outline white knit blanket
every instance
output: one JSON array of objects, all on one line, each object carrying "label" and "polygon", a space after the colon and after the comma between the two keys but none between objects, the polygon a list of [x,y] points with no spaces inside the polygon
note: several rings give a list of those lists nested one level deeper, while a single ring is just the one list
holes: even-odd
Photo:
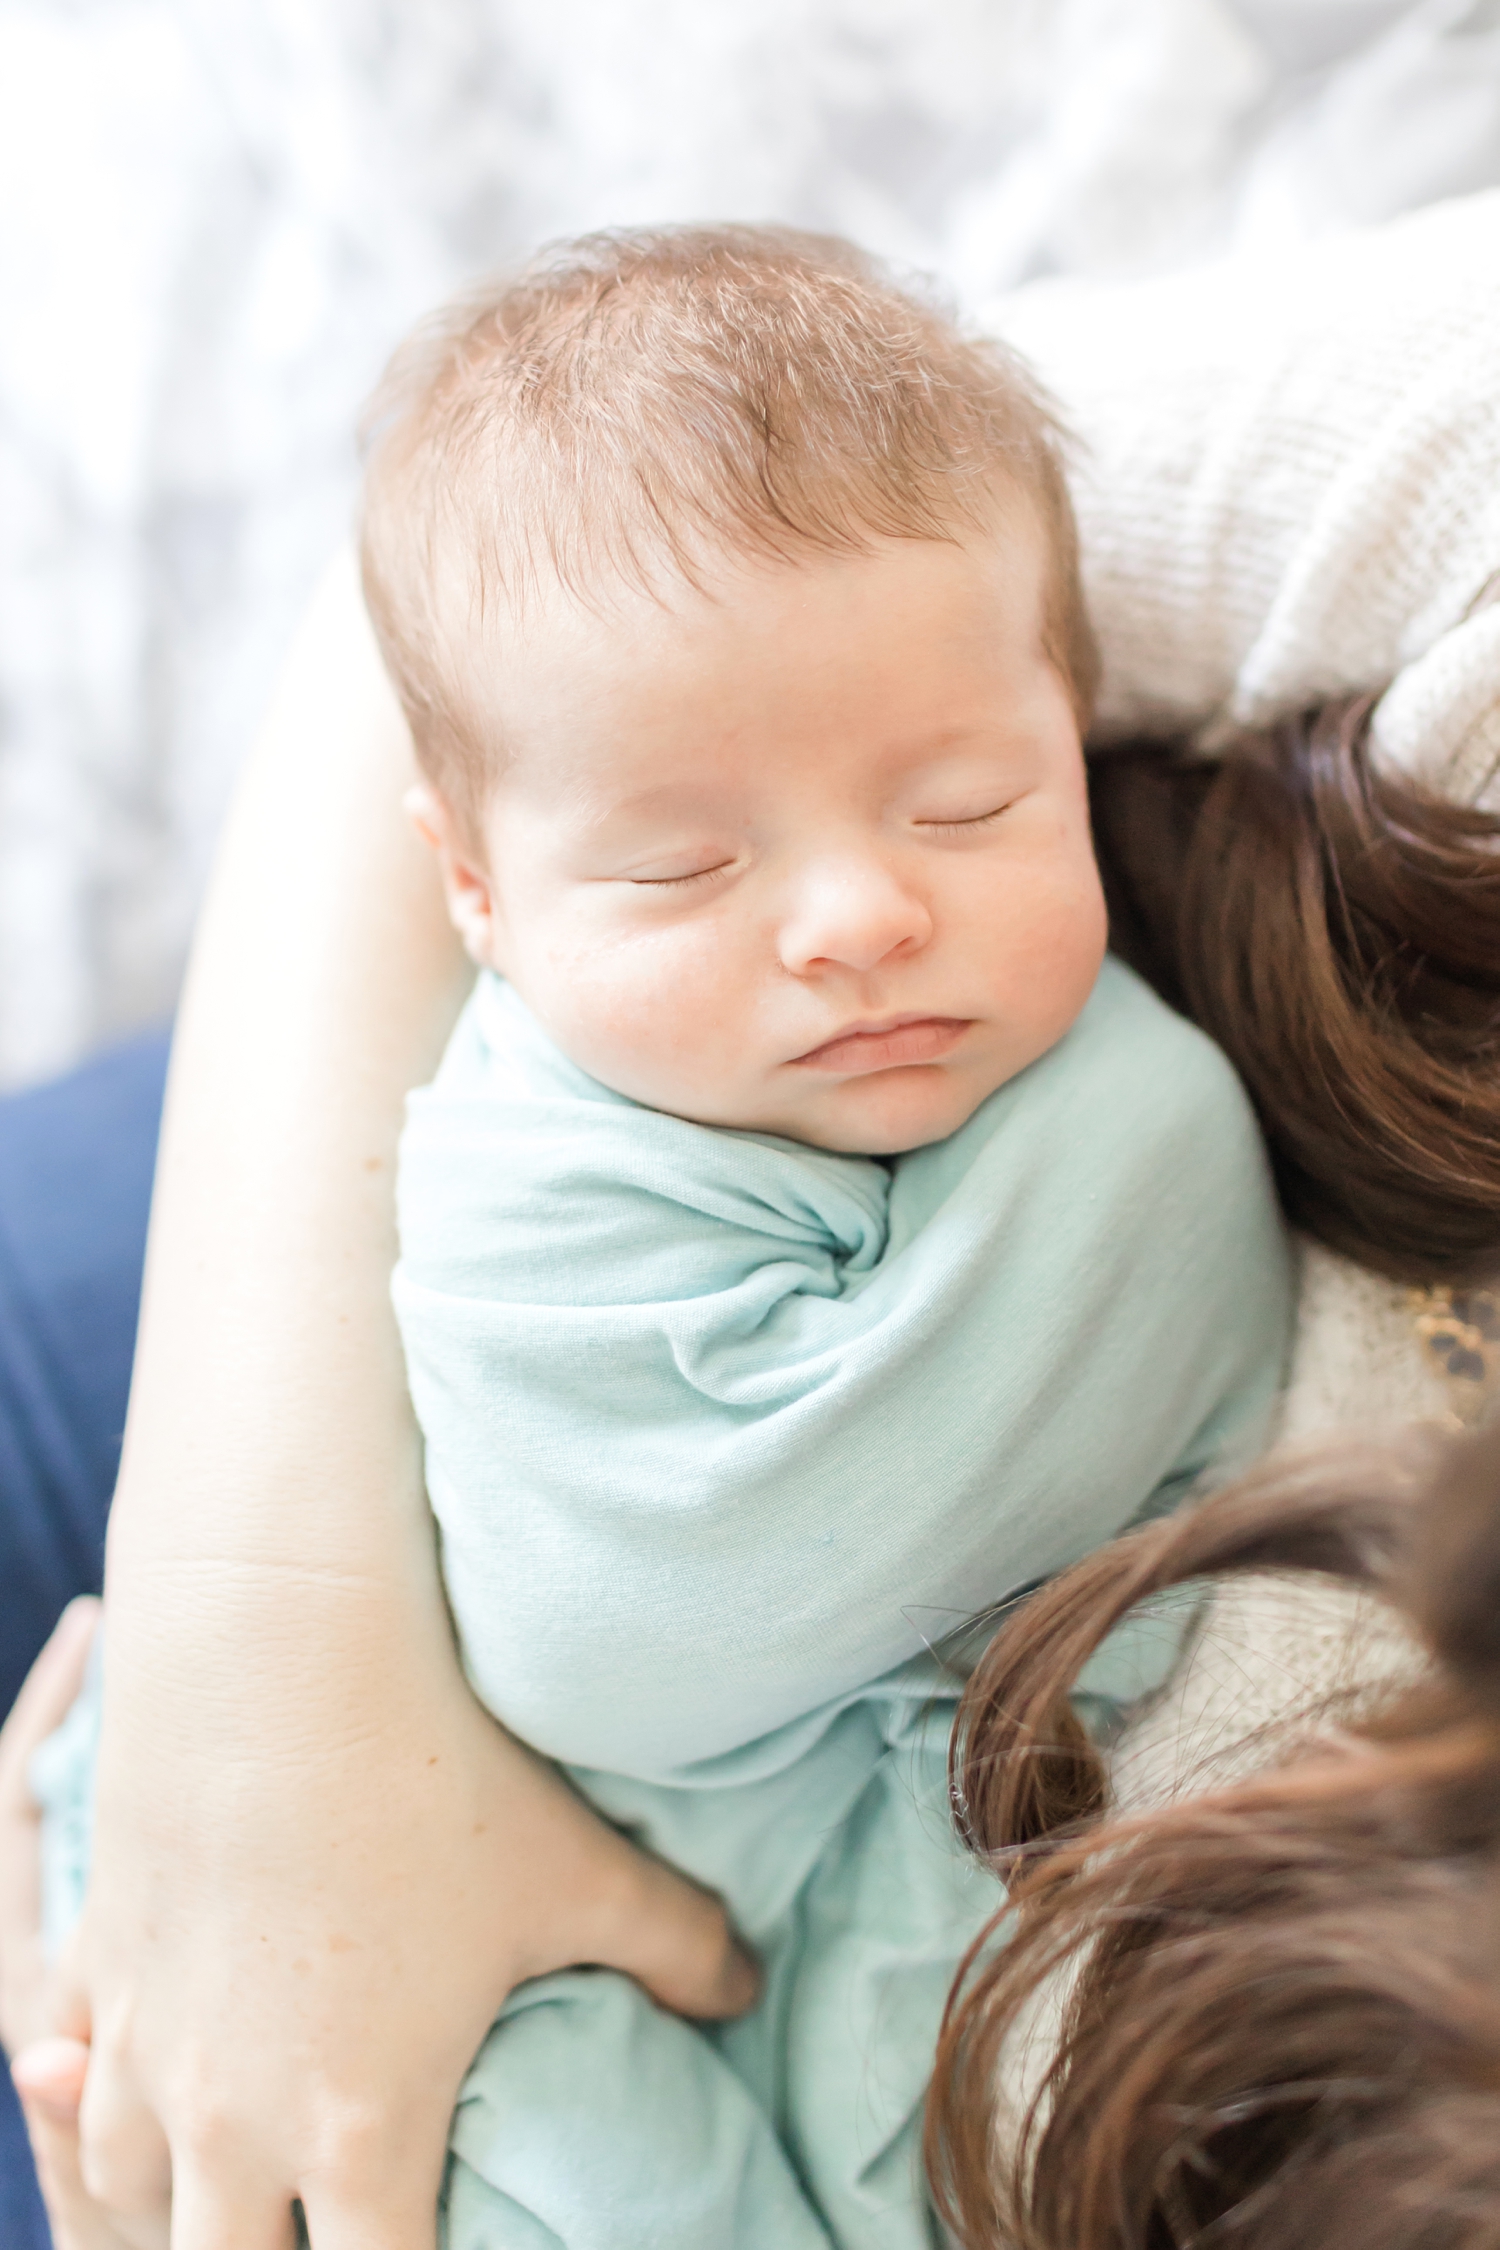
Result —
[{"label": "white knit blanket", "polygon": [[1341,692],[1393,682],[1376,718],[1377,740],[1400,765],[1466,800],[1481,800],[1500,769],[1500,274],[1500,192],[1490,191],[1286,256],[1240,260],[1129,287],[1049,282],[995,301],[985,317],[1033,358],[1062,400],[1082,443],[1076,481],[1090,598],[1106,656],[1102,717],[1109,727],[1255,722]]}]

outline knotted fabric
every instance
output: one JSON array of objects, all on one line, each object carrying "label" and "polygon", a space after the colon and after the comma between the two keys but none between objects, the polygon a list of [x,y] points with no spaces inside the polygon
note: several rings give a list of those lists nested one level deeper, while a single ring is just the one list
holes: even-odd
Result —
[{"label": "knotted fabric", "polygon": [[[1001,1898],[954,1842],[945,1786],[946,1738],[962,1673],[953,1628],[1092,1547],[1258,1437],[1282,1367],[1290,1300],[1286,1255],[1260,1143],[1241,1090],[1219,1051],[1111,962],[1074,1030],[947,1141],[887,1163],[663,1116],[606,1090],[561,1055],[503,983],[482,979],[433,1087],[412,1098],[400,1169],[402,1260],[394,1283],[450,1598],[470,1676],[483,1699],[630,1833],[722,1894],[765,1967],[765,1997],[744,2022],[704,2032],[662,2015],[624,1979],[587,1973],[543,1980],[514,1996],[475,2062],[456,2121],[444,2212],[450,2250],[927,2250],[934,2238],[919,2168],[920,2114],[943,2003],[964,1950]],[[1177,1635],[1145,1625],[1115,1641],[1086,1684],[1095,1711],[1127,1705],[1165,1668]]]}]

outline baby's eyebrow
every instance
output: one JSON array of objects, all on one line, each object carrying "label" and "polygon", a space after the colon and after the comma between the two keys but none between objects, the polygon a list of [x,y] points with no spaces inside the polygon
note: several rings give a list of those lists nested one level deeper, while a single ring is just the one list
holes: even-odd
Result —
[{"label": "baby's eyebrow", "polygon": [[914,763],[975,749],[999,756],[1015,747],[1013,714],[1003,713],[941,727],[929,735],[913,736],[894,741],[885,747],[884,753],[894,761],[903,758]]},{"label": "baby's eyebrow", "polygon": [[593,824],[619,818],[679,817],[711,814],[721,816],[726,809],[727,793],[699,780],[649,784],[621,795],[593,801],[583,808]]}]

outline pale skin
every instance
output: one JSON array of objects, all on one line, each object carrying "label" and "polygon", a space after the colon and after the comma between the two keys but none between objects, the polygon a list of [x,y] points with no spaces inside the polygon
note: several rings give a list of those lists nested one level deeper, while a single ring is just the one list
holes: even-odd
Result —
[{"label": "pale skin", "polygon": [[887,1155],[948,1136],[997,1088],[1053,1046],[1077,1016],[1095,981],[1107,939],[1076,716],[1044,644],[1042,536],[1025,517],[1006,532],[968,543],[886,542],[868,554],[812,557],[794,567],[721,566],[704,587],[624,594],[589,612],[559,595],[502,638],[483,720],[503,759],[472,835],[434,790],[417,794],[418,815],[437,846],[451,912],[473,958],[503,972],[568,1056],[606,1084],[646,1104],[709,1124],[775,1132],[831,1149]]},{"label": "pale skin", "polygon": [[[388,1299],[393,1148],[404,1088],[429,1075],[463,987],[438,890],[396,807],[413,780],[408,742],[344,575],[327,587],[240,796],[204,918],[174,1057],[138,1368],[109,1560],[110,1654],[94,1879],[80,1937],[59,1986],[43,1987],[12,1896],[0,1956],[8,2042],[32,2045],[20,2071],[65,2250],[285,2250],[300,2197],[318,2250],[416,2250],[430,2242],[449,2117],[464,2069],[504,1996],[521,1979],[581,1959],[620,1968],[687,2013],[734,2013],[754,1989],[716,1904],[631,1850],[476,1706],[460,1678],[444,1618]],[[431,790],[416,800],[470,954],[501,968],[574,1058],[626,1093],[687,1115],[882,1153],[940,1137],[1067,1030],[1091,988],[1105,944],[1076,721],[1042,645],[1040,557],[1030,530],[973,547],[911,543],[749,575],[600,618],[559,607],[503,664],[506,764],[473,839]],[[49,1721],[84,1626],[41,1669]],[[24,1823],[12,1733],[9,1814]]]}]

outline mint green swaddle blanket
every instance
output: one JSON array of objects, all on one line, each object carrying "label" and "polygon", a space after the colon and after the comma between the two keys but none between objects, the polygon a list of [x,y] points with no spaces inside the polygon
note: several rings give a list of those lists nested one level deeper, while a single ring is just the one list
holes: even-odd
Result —
[{"label": "mint green swaddle blanket", "polygon": [[1221,1053],[1112,961],[1072,1032],[947,1141],[886,1163],[688,1123],[615,1096],[559,1054],[506,985],[483,978],[432,1088],[413,1096],[402,1153],[397,1303],[463,1660],[479,1694],[516,1732],[562,1762],[602,1810],[722,1895],[766,1964],[767,1996],[748,2022],[707,2033],[667,2019],[620,1978],[549,1979],[513,2001],[475,2066],[456,2125],[447,2203],[451,2250],[802,2250],[914,2250],[933,2239],[915,2148],[938,2018],[960,1956],[999,1898],[951,1841],[943,1768],[957,1680],[929,1650],[979,1610],[1080,1556],[1260,1431],[1281,1370],[1290,1304],[1286,1253],[1259,1136]]},{"label": "mint green swaddle blanket", "polygon": [[[939,1645],[967,1619],[1076,1558],[1259,1437],[1281,1372],[1291,1303],[1287,1255],[1259,1138],[1239,1084],[1219,1051],[1110,961],[1077,1025],[948,1141],[886,1163],[683,1122],[618,1097],[568,1062],[502,982],[482,978],[432,1086],[412,1097],[399,1174],[402,1257],[393,1285],[464,1664],[479,1695],[517,1733],[557,1760],[604,1813],[723,1896],[765,1965],[765,1997],[743,2023],[704,2030],[665,2016],[622,1977],[591,1971],[543,1979],[513,1995],[474,2062],[454,2124],[443,2211],[448,2250],[919,2250],[936,2242],[916,2147],[938,2019],[959,1958],[1000,1897],[953,1843],[945,1798],[946,1739],[961,1678]],[[1162,1666],[1159,1641],[1124,1635],[1089,1685],[1119,1703]],[[69,1782],[88,1761],[81,1718],[45,1773],[60,1863],[87,1851],[66,1835]]]}]

